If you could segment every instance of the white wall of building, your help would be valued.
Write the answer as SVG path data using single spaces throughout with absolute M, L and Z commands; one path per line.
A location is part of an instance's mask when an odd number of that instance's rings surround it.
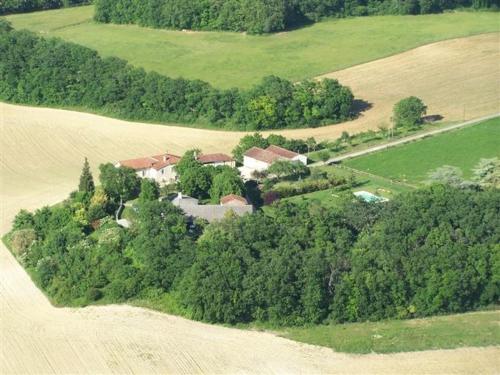
M 307 165 L 307 156 L 303 155 L 299 155 L 295 157 L 291 160 L 295 161 L 299 161 L 305 165 Z
M 253 158 L 244 155 L 243 164 L 245 168 L 253 170 L 262 171 L 266 170 L 269 168 L 270 164 L 262 161 L 257 160 Z

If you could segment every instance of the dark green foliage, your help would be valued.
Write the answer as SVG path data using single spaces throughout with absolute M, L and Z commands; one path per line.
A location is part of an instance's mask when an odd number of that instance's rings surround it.
M 219 203 L 221 198 L 227 195 L 233 194 L 243 196 L 245 191 L 245 187 L 238 171 L 234 169 L 230 168 L 226 168 L 220 173 L 214 176 L 211 187 L 209 192 L 212 203 Z
M 183 194 L 200 199 L 204 199 L 210 197 L 214 203 L 219 203 L 220 198 L 225 195 L 232 194 L 243 195 L 245 190 L 238 171 L 227 166 L 205 166 L 198 161 L 197 156 L 200 150 L 188 150 L 175 167 L 178 174 L 179 182 L 179 187 Z
M 328 280 L 323 269 L 329 266 L 326 259 L 338 251 L 339 255 L 350 248 L 356 234 L 338 218 L 336 214 L 322 209 L 318 206 L 297 206 L 289 204 L 282 204 L 277 208 L 273 219 L 261 213 L 211 226 L 202 237 L 195 261 L 184 282 L 185 301 L 193 310 L 196 318 L 210 321 L 227 322 L 258 320 L 266 320 L 286 324 L 294 324 L 320 320 L 326 318 L 328 302 L 324 287 Z M 321 268 L 314 269 L 319 263 Z
M 153 180 L 147 179 L 143 179 L 141 183 L 141 185 L 139 197 L 139 202 L 142 203 L 153 201 L 157 200 L 159 198 L 160 194 L 160 188 L 157 182 Z
M 26 210 L 21 210 L 15 217 L 13 223 L 13 230 L 16 230 L 33 228 L 34 224 L 34 219 L 33 214 Z
M 500 5 L 498 0 L 454 0 L 450 1 L 430 0 L 408 0 L 404 1 L 380 0 L 369 1 L 363 0 L 201 0 L 96 0 L 95 19 L 100 22 L 125 23 L 134 23 L 144 26 L 159 28 L 210 30 L 245 31 L 252 34 L 259 34 L 279 31 L 299 25 L 311 23 L 329 16 L 358 16 L 388 14 L 414 14 L 437 13 L 458 7 L 466 7 L 483 8 L 496 7 Z
M 87 208 L 72 197 L 57 206 L 37 210 L 33 215 L 22 210 L 16 217 L 11 238 L 17 233 L 16 246 L 18 258 L 29 269 L 38 285 L 58 304 L 86 304 L 101 299 L 107 302 L 118 302 L 146 295 L 152 290 L 157 294 L 172 291 L 195 319 L 225 323 L 268 321 L 276 324 L 295 325 L 328 321 L 344 322 L 416 317 L 470 310 L 498 302 L 500 293 L 500 192 L 495 189 L 475 190 L 435 185 L 430 187 L 400 195 L 388 203 L 366 203 L 347 193 L 341 196 L 334 210 L 312 202 L 296 204 L 285 202 L 272 206 L 269 210 L 238 218 L 230 217 L 207 226 L 189 225 L 183 213 L 169 202 L 146 201 L 139 205 L 134 225 L 128 230 L 118 227 L 111 217 L 102 218 L 98 227 L 89 226 L 81 221 L 92 205 L 105 205 L 106 197 L 98 186 Z M 214 179 L 227 173 L 232 169 L 200 167 L 213 173 Z
M 102 186 L 107 196 L 118 202 L 124 202 L 135 198 L 139 195 L 141 181 L 133 169 L 123 167 L 117 168 L 110 163 L 100 165 L 100 176 L 99 178 Z
M 283 324 L 315 323 L 327 319 L 341 322 L 401 318 L 469 310 L 498 301 L 500 288 L 498 270 L 500 230 L 500 196 L 498 191 L 475 192 L 438 186 L 401 196 L 387 204 L 369 204 L 346 197 L 334 212 L 315 205 L 294 206 L 287 203 L 274 207 L 272 218 L 259 214 L 213 226 L 202 238 L 195 262 L 183 284 L 185 301 L 199 319 L 221 322 L 260 320 Z
M 191 265 L 195 250 L 195 245 L 189 233 L 186 219 L 180 209 L 176 208 L 168 202 L 156 202 L 147 202 L 139 206 L 137 218 L 138 222 L 138 235 L 132 242 L 128 253 L 134 261 L 134 263 L 144 276 L 144 283 L 146 287 L 158 287 L 168 290 L 178 277 L 182 275 L 185 269 Z
M 90 196 L 94 193 L 95 189 L 95 187 L 93 178 L 87 158 L 85 158 L 84 164 L 81 175 L 80 176 L 79 187 L 78 189 L 80 193 L 88 194 Z
M 115 58 L 100 58 L 96 51 L 74 44 L 55 39 L 43 39 L 30 32 L 10 30 L 8 26 L 0 26 L 0 100 L 39 105 L 77 107 L 128 119 L 167 122 L 176 121 L 190 123 L 195 122 L 233 129 L 250 130 L 314 126 L 350 119 L 353 96 L 349 88 L 341 86 L 337 81 L 326 79 L 320 82 L 312 81 L 294 85 L 289 81 L 274 77 L 263 78 L 262 83 L 247 91 L 237 90 L 219 90 L 200 80 L 174 79 L 132 67 L 122 60 Z
M 400 100 L 394 107 L 393 120 L 396 127 L 412 127 L 418 125 L 422 123 L 422 118 L 426 113 L 427 108 L 421 99 L 413 96 Z
M 3 0 L 0 4 L 0 15 L 15 13 L 25 13 L 40 10 L 54 9 L 63 7 L 80 5 L 87 4 L 91 2 L 91 0 Z

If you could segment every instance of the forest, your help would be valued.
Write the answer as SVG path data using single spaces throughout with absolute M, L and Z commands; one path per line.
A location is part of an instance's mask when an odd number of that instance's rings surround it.
M 346 191 L 340 198 L 336 209 L 329 209 L 317 202 L 294 203 L 286 202 L 275 203 L 269 209 L 239 218 L 230 216 L 220 222 L 209 224 L 200 220 L 190 223 L 180 210 L 167 201 L 158 201 L 158 190 L 147 181 L 141 182 L 132 170 L 105 165 L 100 167 L 100 186 L 96 185 L 86 162 L 77 189 L 65 202 L 33 212 L 21 211 L 14 220 L 12 230 L 4 240 L 35 281 L 56 304 L 77 306 L 95 303 L 112 303 L 169 296 L 187 317 L 216 323 L 267 322 L 277 325 L 300 325 L 324 322 L 352 322 L 393 318 L 408 318 L 467 311 L 497 303 L 500 295 L 500 190 L 471 184 L 458 188 L 439 184 L 402 194 L 387 203 L 365 203 Z M 130 230 L 116 225 L 114 214 L 119 202 L 137 198 L 135 219 Z
M 96 0 L 95 19 L 100 22 L 126 24 L 133 23 L 148 27 L 181 29 L 243 31 L 253 34 L 276 32 L 315 22 L 325 17 L 334 16 L 338 17 L 397 14 L 406 15 L 437 13 L 456 8 L 472 7 L 476 9 L 483 8 L 499 8 L 500 0 L 221 0 Z
M 315 126 L 340 122 L 352 118 L 353 94 L 349 88 L 341 85 L 337 80 L 307 81 L 296 83 L 274 76 L 264 77 L 262 82 L 247 90 L 234 89 L 224 90 L 218 89 L 203 81 L 178 78 L 174 79 L 131 66 L 125 61 L 114 57 L 102 58 L 94 50 L 57 39 L 45 39 L 27 31 L 16 31 L 5 21 L 0 20 L 0 100 L 18 103 L 61 107 L 78 108 L 130 120 L 165 122 L 176 122 L 236 130 L 258 130 Z
M 91 2 L 91 0 L 3 0 L 0 4 L 0 15 L 18 13 L 23 13 L 41 10 L 55 9 L 64 7 L 82 5 L 87 4 Z

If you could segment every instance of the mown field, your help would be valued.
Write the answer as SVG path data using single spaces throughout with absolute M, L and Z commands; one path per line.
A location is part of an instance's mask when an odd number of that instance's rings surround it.
M 465 346 L 487 346 L 500 344 L 500 310 L 444 316 L 438 316 L 424 319 L 384 321 L 336 325 L 335 324 L 301 328 L 289 328 L 282 336 L 301 342 L 329 347 L 339 352 L 360 353 L 386 353 L 435 349 L 447 349 Z
M 219 87 L 247 87 L 258 81 L 264 76 L 273 74 L 293 80 L 309 78 L 401 52 L 426 44 L 441 40 L 500 31 L 498 13 L 478 12 L 463 12 L 417 16 L 385 16 L 327 20 L 302 29 L 265 36 L 252 36 L 241 33 L 211 32 L 193 32 L 154 30 L 131 25 L 96 24 L 92 21 L 93 7 L 89 6 L 17 15 L 6 17 L 17 28 L 26 28 L 46 36 L 55 36 L 96 49 L 104 56 L 116 56 L 127 60 L 132 64 L 170 76 L 205 80 Z
M 347 161 L 343 164 L 349 167 L 364 171 L 387 178 L 412 183 L 424 183 L 428 172 L 444 165 L 459 167 L 466 178 L 471 177 L 471 170 L 481 158 L 487 158 L 500 157 L 500 117 L 476 125 L 438 135 L 415 142 Z

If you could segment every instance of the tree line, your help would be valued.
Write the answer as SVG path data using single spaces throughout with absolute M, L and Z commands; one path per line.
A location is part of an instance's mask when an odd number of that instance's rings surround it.
M 445 185 L 435 185 L 400 195 L 386 204 L 366 203 L 349 194 L 341 195 L 335 209 L 328 209 L 317 202 L 297 203 L 283 202 L 273 205 L 271 209 L 242 217 L 231 217 L 209 225 L 199 220 L 190 225 L 182 211 L 167 201 L 159 201 L 155 182 L 141 182 L 132 170 L 105 165 L 100 168 L 100 185 L 96 187 L 88 167 L 84 168 L 78 189 L 62 204 L 40 209 L 33 213 L 21 211 L 16 217 L 6 242 L 38 284 L 55 302 L 65 305 L 84 305 L 99 300 L 103 302 L 121 302 L 133 299 L 151 299 L 168 293 L 189 317 L 210 322 L 231 323 L 259 321 L 285 325 L 295 325 L 325 322 L 350 322 L 391 318 L 406 318 L 467 311 L 498 302 L 500 295 L 500 191 L 491 187 L 457 188 Z M 130 230 L 119 227 L 112 216 L 121 199 L 137 198 L 135 219 Z
M 126 24 L 133 23 L 148 27 L 181 29 L 243 31 L 253 34 L 270 33 L 317 21 L 325 17 L 363 16 L 389 14 L 413 15 L 417 14 L 438 13 L 446 10 L 463 7 L 484 8 L 499 8 L 500 0 L 335 0 L 96 0 L 95 19 L 100 22 Z
M 250 130 L 305 127 L 345 121 L 350 118 L 353 96 L 352 91 L 335 80 L 305 81 L 295 84 L 287 80 L 273 76 L 265 77 L 261 83 L 248 90 L 231 89 L 227 90 L 218 89 L 205 82 L 198 80 L 174 79 L 128 65 L 126 61 L 114 57 L 102 58 L 94 50 L 57 39 L 45 39 L 30 32 L 13 30 L 7 22 L 0 19 L 0 100 L 29 104 L 79 108 L 131 120 L 209 124 L 214 127 L 230 129 Z
M 88 4 L 92 2 L 92 0 L 3 0 L 0 4 L 0 15 L 10 14 L 17 13 L 25 13 L 40 10 L 56 9 L 59 8 L 73 6 Z

